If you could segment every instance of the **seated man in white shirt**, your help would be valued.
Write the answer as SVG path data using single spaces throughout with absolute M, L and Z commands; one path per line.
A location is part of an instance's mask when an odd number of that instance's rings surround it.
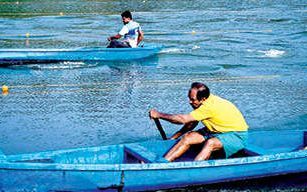
M 143 40 L 144 35 L 139 23 L 136 22 L 132 20 L 132 16 L 130 11 L 126 11 L 121 14 L 124 25 L 117 35 L 111 36 L 107 40 L 111 42 L 110 43 L 107 48 L 133 48 L 138 47 L 139 43 Z M 123 40 L 118 40 L 122 37 L 124 37 Z

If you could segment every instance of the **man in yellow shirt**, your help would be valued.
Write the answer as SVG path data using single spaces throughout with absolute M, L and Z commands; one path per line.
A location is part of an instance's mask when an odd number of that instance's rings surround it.
M 209 159 L 212 152 L 219 150 L 224 150 L 226 158 L 244 148 L 247 141 L 247 133 L 248 127 L 243 116 L 236 106 L 230 102 L 217 96 L 210 94 L 210 90 L 205 84 L 196 82 L 191 85 L 188 96 L 190 101 L 190 104 L 194 110 L 188 114 L 169 114 L 160 112 L 154 109 L 150 110 L 149 113 L 150 118 L 154 119 L 156 118 L 165 120 L 175 124 L 184 124 L 184 126 L 169 139 L 176 139 L 182 135 L 185 134 L 181 140 L 164 156 L 169 161 L 173 161 L 179 157 L 188 150 L 191 145 L 205 143 L 200 153 L 196 156 L 195 160 L 205 160 Z M 197 125 L 200 120 L 205 126 L 205 127 L 197 131 L 192 131 Z

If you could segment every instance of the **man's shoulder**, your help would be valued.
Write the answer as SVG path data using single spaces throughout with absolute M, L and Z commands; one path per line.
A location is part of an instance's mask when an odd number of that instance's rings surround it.
M 135 24 L 139 25 L 139 23 L 133 20 L 131 22 Z
M 131 21 L 127 24 L 133 28 L 138 27 L 140 27 L 140 24 L 138 22 L 131 20 L 133 21 Z
M 203 105 L 211 105 L 218 100 L 222 99 L 222 98 L 211 93 L 210 93 L 209 97 L 203 102 Z
M 231 104 L 231 102 L 219 96 L 212 94 L 211 93 L 207 100 L 205 100 L 204 104 L 203 102 L 203 106 L 207 108 L 209 111 L 209 109 L 211 110 L 215 110 L 221 107 L 229 105 L 230 102 Z

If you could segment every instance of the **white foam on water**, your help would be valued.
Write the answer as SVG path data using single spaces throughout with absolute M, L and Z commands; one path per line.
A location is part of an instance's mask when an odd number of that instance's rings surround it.
M 70 61 L 63 61 L 65 62 L 61 62 L 65 65 L 84 65 L 85 63 L 84 62 L 80 62 L 72 61 L 74 62 Z
M 64 61 L 66 62 L 53 63 L 49 63 L 43 64 L 45 63 L 39 64 L 31 64 L 25 65 L 15 66 L 16 68 L 20 67 L 23 68 L 27 68 L 39 70 L 52 70 L 69 69 L 75 69 L 87 67 L 92 67 L 98 65 L 96 64 L 87 64 L 83 62 L 74 62 Z
M 200 49 L 200 46 L 196 45 L 195 44 L 192 48 L 192 50 Z
M 200 46 L 196 45 L 195 45 L 191 48 L 185 48 L 187 49 L 179 48 L 168 48 L 164 49 L 159 53 L 176 53 L 174 54 L 179 53 L 187 53 L 191 52 L 191 50 L 201 49 L 200 48 Z
M 269 49 L 271 50 L 262 51 L 258 51 L 259 53 L 263 53 L 265 57 L 275 58 L 283 56 L 285 53 L 285 51 L 273 49 Z
M 167 49 L 163 49 L 160 53 L 184 53 L 187 51 L 185 49 L 175 48 L 165 48 Z

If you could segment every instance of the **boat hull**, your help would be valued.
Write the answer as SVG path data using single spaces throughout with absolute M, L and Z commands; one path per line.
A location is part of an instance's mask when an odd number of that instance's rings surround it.
M 121 60 L 125 61 L 130 60 L 135 60 L 150 57 L 158 53 L 161 49 L 161 47 L 155 46 L 147 46 L 149 47 L 133 48 L 103 48 L 97 47 L 89 48 L 67 49 L 0 49 L 0 64 L 16 64 L 39 63 L 44 63 L 66 61 L 70 61 L 74 62 L 81 61 L 116 61 Z
M 302 150 L 307 143 L 307 131 L 280 131 L 278 132 L 255 132 L 250 134 L 250 141 L 247 147 L 237 156 L 227 159 L 213 159 L 206 161 L 192 161 L 198 151 L 192 151 L 184 158 L 172 163 L 166 162 L 159 158 L 173 145 L 175 141 L 155 141 L 88 148 L 84 148 L 16 155 L 7 156 L 3 155 L 0 158 L 0 189 L 7 191 L 34 190 L 42 191 L 63 190 L 78 190 L 82 191 L 86 190 L 111 189 L 129 191 L 136 191 L 153 190 L 223 182 L 232 181 L 294 173 L 307 173 L 307 150 Z M 284 137 L 291 133 L 291 137 Z M 285 142 L 289 144 L 283 146 Z

